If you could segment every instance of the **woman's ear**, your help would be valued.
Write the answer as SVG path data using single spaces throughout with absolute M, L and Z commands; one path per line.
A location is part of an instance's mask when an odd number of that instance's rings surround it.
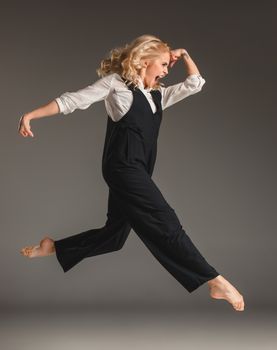
M 141 64 L 140 64 L 142 68 L 147 68 L 147 67 L 149 63 L 149 59 L 141 59 Z

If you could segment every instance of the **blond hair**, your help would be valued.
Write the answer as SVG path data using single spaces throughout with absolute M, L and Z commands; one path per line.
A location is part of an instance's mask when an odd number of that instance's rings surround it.
M 127 85 L 132 84 L 136 87 L 139 82 L 139 71 L 142 67 L 141 66 L 141 59 L 149 59 L 156 58 L 163 52 L 170 52 L 170 48 L 167 43 L 164 42 L 155 36 L 146 34 L 138 37 L 131 42 L 122 47 L 118 47 L 113 49 L 109 52 L 109 57 L 102 60 L 99 67 L 96 71 L 99 76 L 102 77 L 112 73 L 118 73 L 123 79 L 127 80 Z M 158 82 L 152 87 L 155 89 L 164 84 Z

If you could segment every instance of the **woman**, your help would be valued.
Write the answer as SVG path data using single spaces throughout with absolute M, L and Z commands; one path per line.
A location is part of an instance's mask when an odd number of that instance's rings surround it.
M 24 247 L 21 251 L 23 255 L 31 258 L 51 255 L 55 253 L 58 261 L 65 272 L 85 258 L 122 249 L 132 227 L 156 258 L 190 293 L 207 281 L 211 297 L 217 299 L 225 299 L 238 311 L 244 311 L 244 301 L 242 295 L 206 261 L 183 229 L 174 211 L 167 202 L 151 178 L 154 168 L 157 152 L 157 142 L 163 110 L 186 97 L 200 91 L 205 81 L 200 74 L 198 69 L 186 50 L 182 48 L 173 50 L 164 42 L 152 35 L 142 35 L 123 47 L 111 50 L 109 58 L 102 60 L 98 73 L 102 77 L 98 81 L 76 92 L 66 92 L 48 104 L 22 116 L 19 123 L 19 132 L 23 137 L 34 136 L 30 127 L 30 120 L 60 113 L 66 114 L 71 113 L 77 108 L 85 109 L 97 101 L 104 100 L 108 116 L 105 142 L 102 161 L 102 172 L 109 189 L 107 221 L 103 227 L 94 229 L 55 241 L 49 237 L 42 238 L 40 245 Z M 184 61 L 188 75 L 185 81 L 165 88 L 159 80 L 168 74 L 168 68 L 173 66 L 180 57 Z

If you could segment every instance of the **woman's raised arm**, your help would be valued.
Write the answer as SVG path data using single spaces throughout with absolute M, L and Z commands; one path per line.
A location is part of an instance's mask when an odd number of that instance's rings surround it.
M 187 77 L 184 81 L 176 84 L 165 87 L 159 87 L 162 94 L 162 108 L 165 109 L 174 104 L 189 96 L 201 91 L 202 88 L 206 81 L 201 75 L 195 63 L 184 48 L 179 49 L 171 50 L 170 68 L 182 57 L 184 62 Z

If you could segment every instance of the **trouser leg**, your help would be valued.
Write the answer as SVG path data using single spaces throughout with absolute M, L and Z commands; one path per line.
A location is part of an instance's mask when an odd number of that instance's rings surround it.
M 182 227 L 174 211 L 167 202 L 147 172 L 139 170 L 134 171 L 130 170 L 118 171 L 108 180 L 110 189 L 122 207 L 132 227 L 157 260 L 190 292 L 191 292 L 207 281 L 219 275 L 219 273 L 206 261 Z
M 75 265 L 85 258 L 107 253 L 121 249 L 125 242 L 130 232 L 131 228 L 114 195 L 109 191 L 107 220 L 103 227 L 89 230 L 78 234 L 54 241 L 56 252 L 56 256 L 65 273 Z

